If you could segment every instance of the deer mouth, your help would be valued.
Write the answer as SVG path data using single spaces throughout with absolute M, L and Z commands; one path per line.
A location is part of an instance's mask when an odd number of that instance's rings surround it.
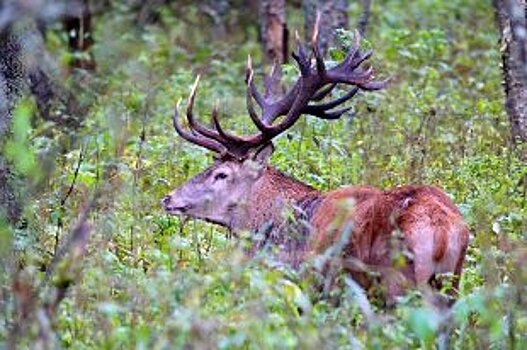
M 180 214 L 184 214 L 189 210 L 193 208 L 193 205 L 189 204 L 184 206 L 179 206 L 165 207 L 165 211 L 169 214 L 176 215 Z

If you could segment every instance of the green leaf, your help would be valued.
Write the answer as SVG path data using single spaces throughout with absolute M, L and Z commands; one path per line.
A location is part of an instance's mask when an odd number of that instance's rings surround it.
M 407 321 L 409 325 L 412 330 L 419 338 L 421 340 L 427 343 L 433 341 L 436 332 L 439 325 L 439 319 L 438 315 L 434 310 L 427 308 L 414 308 L 416 309 L 411 309 L 408 315 Z

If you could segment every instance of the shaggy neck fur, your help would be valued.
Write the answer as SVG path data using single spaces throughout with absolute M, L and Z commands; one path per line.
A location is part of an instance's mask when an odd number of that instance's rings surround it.
M 250 251 L 251 255 L 265 246 L 275 247 L 278 251 L 278 260 L 296 265 L 301 262 L 307 240 L 308 231 L 303 223 L 298 223 L 296 227 L 290 221 L 286 219 L 288 210 L 293 210 L 297 221 L 308 221 L 321 197 L 321 193 L 312 187 L 287 175 L 268 165 L 261 178 L 254 184 L 242 216 L 233 229 L 238 230 L 244 230 L 252 232 L 254 236 L 254 244 Z M 258 197 L 257 201 L 251 200 Z
M 281 172 L 275 168 L 268 165 L 265 169 L 263 174 L 254 184 L 248 196 L 243 213 L 234 222 L 232 229 L 236 230 L 257 231 L 263 227 L 272 223 L 274 227 L 280 226 L 284 221 L 284 210 L 290 206 L 309 196 L 316 196 L 320 194 L 316 189 Z

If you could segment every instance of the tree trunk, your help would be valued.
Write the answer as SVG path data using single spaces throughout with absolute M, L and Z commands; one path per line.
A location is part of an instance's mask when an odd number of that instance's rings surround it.
M 88 0 L 84 0 L 79 3 L 78 2 L 72 3 L 73 8 L 67 12 L 70 14 L 64 18 L 63 23 L 69 39 L 69 47 L 73 57 L 72 61 L 70 63 L 70 67 L 74 69 L 78 68 L 88 70 L 94 70 L 96 65 L 92 54 L 90 50 L 94 43 L 94 42 L 91 24 L 91 15 Z
M 12 113 L 16 102 L 22 93 L 25 74 L 24 65 L 20 57 L 21 48 L 21 44 L 16 36 L 12 32 L 11 26 L 8 26 L 0 31 L 0 151 L 3 147 L 3 142 L 8 134 L 11 125 Z M 21 214 L 21 208 L 16 195 L 13 184 L 13 174 L 6 159 L 5 160 L 3 152 L 0 152 L 0 216 L 4 214 L 8 221 L 13 224 L 17 222 Z
M 304 9 L 306 41 L 310 43 L 316 18 L 317 12 L 320 12 L 321 16 L 319 31 L 319 36 L 318 40 L 321 52 L 325 54 L 329 47 L 333 46 L 335 43 L 335 31 L 340 28 L 347 28 L 348 24 L 347 10 L 348 8 L 348 0 L 304 0 L 303 5 Z
M 265 57 L 266 57 L 268 61 L 282 64 L 286 62 L 288 54 L 288 35 L 285 12 L 285 0 L 261 0 L 260 5 L 261 31 L 261 38 L 264 48 Z
M 74 96 L 64 89 L 52 79 L 50 63 L 43 42 L 41 33 L 37 30 L 35 22 L 28 20 L 23 23 L 19 21 L 6 26 L 0 30 L 0 151 L 4 148 L 4 141 L 9 137 L 12 120 L 12 114 L 20 97 L 25 93 L 29 92 L 33 95 L 42 118 L 61 125 L 75 128 L 79 126 L 82 120 L 82 112 Z M 17 179 L 14 172 L 4 154 L 0 152 L 0 209 L 1 215 L 5 215 L 9 222 L 15 223 L 20 219 L 21 205 L 17 199 L 17 195 L 14 184 Z
M 527 142 L 527 31 L 527 6 L 525 0 L 494 0 L 494 4 L 501 37 L 501 48 L 503 65 L 504 85 L 506 96 L 506 109 L 511 123 L 513 143 Z M 527 146 L 523 149 L 527 150 Z

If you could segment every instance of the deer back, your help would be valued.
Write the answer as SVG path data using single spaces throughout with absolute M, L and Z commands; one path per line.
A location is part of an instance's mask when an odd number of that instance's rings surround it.
M 388 190 L 382 190 L 369 186 L 350 186 L 326 193 L 312 220 L 314 230 L 310 242 L 311 254 L 317 255 L 342 240 L 342 235 L 350 231 L 342 248 L 343 258 L 350 257 L 347 269 L 358 271 L 362 269 L 352 261 L 359 261 L 367 266 L 374 266 L 388 277 L 398 275 L 398 279 L 406 282 L 386 282 L 391 294 L 398 295 L 402 293 L 405 284 L 425 285 L 437 274 L 450 272 L 459 277 L 469 238 L 469 231 L 458 209 L 443 191 L 433 186 L 419 186 L 407 185 Z M 357 279 L 364 280 L 364 276 L 358 272 Z M 403 265 L 399 262 L 401 257 L 404 261 Z

